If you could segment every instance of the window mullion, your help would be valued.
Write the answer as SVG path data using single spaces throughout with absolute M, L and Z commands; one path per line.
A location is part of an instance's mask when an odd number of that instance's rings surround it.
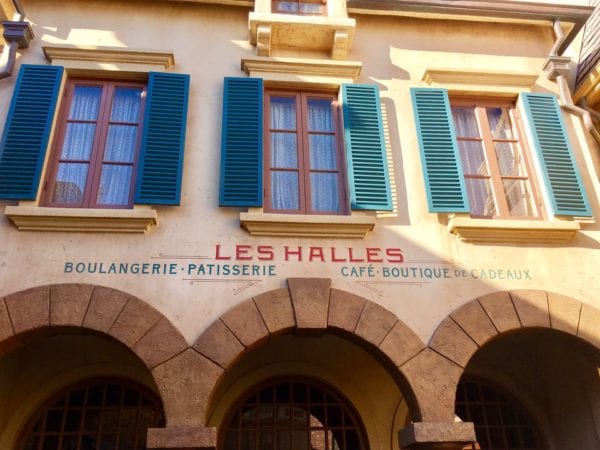
M 300 203 L 301 201 L 301 209 L 304 214 L 308 213 L 312 213 L 312 192 L 310 180 L 310 154 L 308 132 L 308 99 L 306 93 L 301 93 L 299 96 L 300 109 L 297 118 L 298 141 L 299 163 L 301 190 Z
M 97 201 L 100 181 L 103 164 L 108 126 L 107 124 L 110 117 L 111 102 L 114 87 L 112 83 L 104 83 L 102 87 L 103 89 L 97 123 L 93 149 L 91 158 L 88 178 L 90 183 L 86 186 L 86 196 L 87 194 L 86 204 L 91 207 L 98 207 Z
M 498 209 L 498 216 L 509 216 L 509 210 L 502 182 L 501 174 L 496 153 L 495 144 L 492 137 L 492 132 L 487 118 L 485 106 L 477 106 L 475 110 L 479 124 L 483 141 L 483 145 L 490 173 L 490 181 Z

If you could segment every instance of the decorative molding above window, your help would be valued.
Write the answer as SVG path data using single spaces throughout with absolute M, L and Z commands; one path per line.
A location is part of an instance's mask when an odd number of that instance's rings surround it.
M 100 232 L 145 233 L 158 223 L 156 210 L 144 207 L 131 209 L 87 209 L 43 207 L 21 205 L 17 206 L 7 206 L 4 213 L 20 231 L 67 231 Z
M 569 243 L 580 229 L 580 223 L 576 220 L 561 220 L 547 221 L 525 220 L 506 220 L 480 219 L 472 218 L 466 215 L 455 215 L 450 218 L 448 225 L 448 230 L 459 237 L 463 241 L 477 243 L 527 243 L 550 244 L 562 244 Z
M 524 91 L 529 91 L 538 78 L 538 73 L 519 72 L 505 71 L 507 72 L 483 71 L 472 69 L 459 69 L 427 68 L 422 76 L 422 80 L 428 85 L 432 87 L 443 87 L 457 93 L 484 94 L 499 96 L 504 95 L 513 96 Z
M 251 77 L 259 77 L 270 83 L 280 82 L 288 85 L 292 83 L 308 83 L 314 87 L 323 85 L 336 87 L 344 83 L 352 83 L 357 80 L 362 68 L 362 63 L 351 61 L 337 61 L 316 59 L 255 57 L 242 59 L 241 64 L 242 70 Z
M 42 46 L 47 60 L 52 64 L 64 66 L 67 70 L 74 69 L 81 71 L 89 70 L 94 71 L 109 71 L 120 72 L 122 76 L 132 72 L 140 73 L 154 71 L 163 72 L 169 69 L 174 63 L 174 54 L 169 51 L 154 51 L 112 47 L 79 46 L 65 45 L 57 46 Z
M 332 59 L 341 60 L 346 58 L 348 52 L 352 45 L 356 24 L 354 19 L 343 17 L 301 16 L 282 14 L 272 14 L 251 12 L 249 18 L 250 44 L 257 46 L 257 56 L 271 56 L 274 49 L 289 49 L 327 52 Z
M 312 215 L 265 213 L 260 209 L 251 209 L 250 212 L 240 212 L 240 225 L 252 235 L 264 236 L 324 237 L 351 238 L 364 238 L 368 232 L 374 229 L 377 217 L 373 214 L 332 215 Z

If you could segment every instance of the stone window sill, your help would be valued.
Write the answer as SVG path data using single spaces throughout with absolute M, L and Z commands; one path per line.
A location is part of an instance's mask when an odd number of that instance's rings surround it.
M 477 219 L 461 216 L 452 216 L 448 224 L 448 230 L 459 237 L 463 241 L 477 243 L 528 243 L 561 244 L 569 243 L 580 229 L 579 221 L 556 220 L 552 221 L 532 220 L 499 220 Z
M 9 220 L 21 231 L 62 231 L 95 232 L 140 233 L 145 233 L 158 223 L 157 213 L 154 209 L 146 208 L 124 209 L 89 209 L 67 208 L 55 208 L 18 205 L 20 206 L 6 206 L 5 213 Z
M 246 229 L 251 235 L 260 236 L 282 236 L 307 237 L 364 238 L 368 232 L 373 230 L 376 222 L 376 217 L 372 215 L 310 215 L 278 214 L 255 212 L 242 212 L 239 217 L 242 228 Z
M 271 56 L 272 49 L 278 48 L 320 51 L 329 52 L 333 59 L 345 59 L 348 51 L 351 47 L 356 25 L 355 19 L 342 17 L 300 16 L 283 14 L 261 13 L 251 12 L 249 18 L 250 44 L 257 46 L 257 56 Z

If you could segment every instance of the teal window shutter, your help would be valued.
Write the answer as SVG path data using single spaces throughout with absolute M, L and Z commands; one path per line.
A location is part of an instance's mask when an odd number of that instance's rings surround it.
M 591 212 L 587 196 L 570 146 L 560 108 L 554 95 L 547 94 L 525 93 L 521 96 L 530 127 L 533 143 L 541 165 L 546 186 L 554 215 L 560 215 L 590 217 Z
M 449 213 L 454 212 L 469 212 L 470 208 L 454 129 L 448 96 L 446 89 L 432 88 L 411 88 L 411 93 L 421 155 L 423 171 L 426 187 L 429 211 Z
M 382 120 L 380 100 L 378 88 L 374 85 L 352 84 L 343 84 L 341 89 L 342 95 L 342 106 L 344 126 L 344 133 L 350 190 L 350 200 L 351 208 L 357 210 L 393 210 L 387 163 L 387 153 Z
M 180 205 L 181 183 L 183 167 L 190 76 L 183 74 L 151 72 L 149 76 L 148 91 L 145 111 L 144 122 L 134 203 L 143 204 L 170 205 Z
M 220 206 L 253 207 L 262 207 L 263 189 L 263 88 L 262 78 L 244 78 L 226 77 L 224 83 L 221 153 Z
M 0 199 L 35 200 L 38 189 L 41 173 L 47 149 L 63 73 L 63 68 L 59 66 L 22 65 L 18 77 L 9 110 L 5 127 L 0 145 Z

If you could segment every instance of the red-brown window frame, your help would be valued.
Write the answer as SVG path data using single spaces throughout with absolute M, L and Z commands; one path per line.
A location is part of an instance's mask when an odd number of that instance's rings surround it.
M 336 94 L 329 91 L 299 90 L 267 89 L 265 93 L 264 110 L 264 150 L 265 148 L 263 177 L 264 183 L 264 211 L 283 214 L 332 215 L 343 215 L 348 214 L 349 208 L 347 198 L 345 163 L 342 142 L 340 107 Z M 299 210 L 272 209 L 271 171 L 293 171 L 289 169 L 279 169 L 270 167 L 271 155 L 271 138 L 272 130 L 270 126 L 270 100 L 272 96 L 294 98 L 296 106 L 296 130 L 285 130 L 291 132 L 296 132 L 297 140 L 297 150 L 299 189 Z M 326 99 L 331 100 L 334 131 L 330 134 L 334 135 L 336 156 L 336 171 L 328 170 L 310 170 L 309 138 L 307 108 L 309 98 Z M 338 211 L 318 211 L 312 210 L 312 204 L 310 174 L 319 173 L 338 173 L 338 201 L 340 206 Z
M 117 209 L 131 209 L 133 205 L 133 197 L 139 157 L 147 84 L 143 82 L 114 80 L 102 80 L 86 78 L 69 78 L 64 89 L 64 97 L 59 110 L 57 133 L 53 143 L 45 182 L 42 195 L 42 206 L 74 208 Z M 138 129 L 134 153 L 133 163 L 126 163 L 110 162 L 115 165 L 127 165 L 132 167 L 128 203 L 124 205 L 97 204 L 97 199 L 109 125 L 114 124 L 122 124 L 133 125 L 128 122 L 111 122 L 110 117 L 113 97 L 116 87 L 128 87 L 139 88 L 143 90 L 137 125 Z M 52 201 L 61 154 L 68 124 L 69 122 L 90 123 L 95 122 L 96 126 L 82 202 L 80 204 L 62 203 Z M 101 87 L 102 91 L 97 120 L 93 121 L 71 120 L 69 115 L 76 86 Z M 79 162 L 76 160 L 69 160 L 69 162 Z
M 530 153 L 525 136 L 524 127 L 517 109 L 515 99 L 510 98 L 455 96 L 450 96 L 450 107 L 473 107 L 480 134 L 480 138 L 457 137 L 457 141 L 481 141 L 490 175 L 475 176 L 464 174 L 465 179 L 489 179 L 491 188 L 495 199 L 498 211 L 495 216 L 470 215 L 474 218 L 524 220 L 539 220 L 544 218 L 545 211 L 542 206 L 539 187 L 530 158 Z M 528 181 L 531 194 L 531 201 L 535 214 L 531 216 L 518 216 L 509 214 L 508 204 L 502 183 L 502 179 L 519 179 Z M 526 176 L 511 176 L 501 175 L 498 160 L 496 154 L 494 142 L 512 142 L 517 143 L 524 165 Z M 512 127 L 513 139 L 494 139 L 488 121 L 485 108 L 504 108 L 508 110 Z
M 285 14 L 295 15 L 316 16 L 324 16 L 327 14 L 326 7 L 327 4 L 326 0 L 272 0 L 272 13 Z M 302 3 L 317 4 L 321 5 L 321 13 L 302 12 L 301 7 Z M 290 3 L 296 3 L 298 6 L 297 11 L 293 11 L 281 10 L 277 8 L 281 2 Z

